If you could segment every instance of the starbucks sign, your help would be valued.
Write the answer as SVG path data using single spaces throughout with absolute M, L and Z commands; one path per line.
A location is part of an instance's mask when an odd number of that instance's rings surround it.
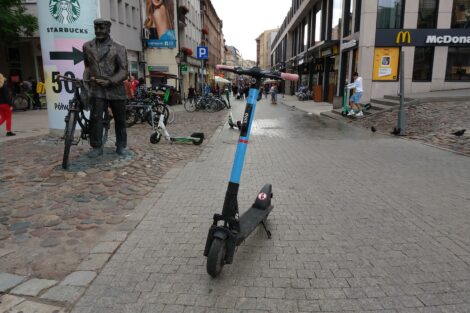
M 80 5 L 78 0 L 49 0 L 49 9 L 50 13 L 54 19 L 60 23 L 65 25 L 74 23 L 78 19 L 80 15 Z
M 85 42 L 94 38 L 94 27 L 93 20 L 97 18 L 99 4 L 99 0 L 40 0 L 37 7 L 38 11 L 38 20 L 45 80 L 49 127 L 51 129 L 59 130 L 64 128 L 64 118 L 67 113 L 69 101 L 73 96 L 75 86 L 60 79 L 60 75 L 76 78 L 81 78 L 84 70 L 82 47 Z

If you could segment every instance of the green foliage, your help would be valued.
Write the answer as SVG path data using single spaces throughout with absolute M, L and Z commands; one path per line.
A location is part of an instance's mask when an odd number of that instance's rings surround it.
M 25 8 L 21 0 L 0 0 L 0 42 L 10 42 L 22 37 L 31 37 L 38 27 L 37 18 L 32 15 L 27 13 Z

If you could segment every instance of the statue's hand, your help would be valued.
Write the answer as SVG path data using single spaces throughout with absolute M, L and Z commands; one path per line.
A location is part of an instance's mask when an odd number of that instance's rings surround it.
M 106 87 L 110 85 L 112 83 L 109 80 L 105 79 L 95 79 L 96 83 L 103 87 Z

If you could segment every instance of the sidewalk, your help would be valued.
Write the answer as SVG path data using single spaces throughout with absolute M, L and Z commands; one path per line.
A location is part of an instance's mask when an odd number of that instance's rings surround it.
M 286 105 L 292 108 L 292 109 L 296 109 L 305 112 L 309 114 L 319 115 L 323 112 L 328 112 L 332 110 L 334 106 L 330 103 L 324 102 L 316 102 L 312 100 L 299 101 L 296 96 L 279 94 L 278 97 L 278 102 L 282 104 Z
M 7 137 L 6 138 L 4 129 L 5 125 L 0 125 L 0 143 L 12 140 L 25 138 L 47 134 L 49 133 L 47 110 L 37 110 L 17 111 L 13 112 L 12 121 L 12 130 L 17 136 Z
M 238 201 L 241 213 L 251 204 L 261 186 L 267 182 L 273 182 L 274 210 L 267 220 L 273 236 L 270 240 L 260 227 L 238 248 L 233 264 L 225 266 L 220 278 L 212 279 L 206 273 L 206 258 L 202 256 L 207 233 L 214 213 L 220 212 L 239 132 L 225 125 L 214 135 L 198 158 L 166 176 L 149 195 L 145 204 L 149 211 L 104 267 L 74 308 L 73 313 L 176 312 L 225 313 L 234 312 L 258 312 L 269 313 L 369 311 L 384 312 L 425 312 L 430 305 L 439 312 L 464 312 L 469 307 L 470 259 L 468 192 L 470 177 L 467 158 L 432 148 L 372 133 L 331 120 L 289 111 L 285 106 L 259 105 L 246 159 Z M 242 115 L 241 106 L 234 102 L 234 116 Z

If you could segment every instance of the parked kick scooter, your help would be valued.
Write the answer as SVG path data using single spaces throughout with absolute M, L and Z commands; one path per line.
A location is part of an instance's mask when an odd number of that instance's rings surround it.
M 154 133 L 150 137 L 150 142 L 153 144 L 157 144 L 160 140 L 162 136 L 168 141 L 172 143 L 192 143 L 195 145 L 199 145 L 203 143 L 204 137 L 204 133 L 194 133 L 189 137 L 171 137 L 168 132 L 164 123 L 164 114 L 161 112 L 155 112 L 153 109 L 151 113 L 152 115 L 152 126 Z M 154 120 L 154 114 L 158 114 L 158 123 L 156 126 Z
M 203 255 L 207 257 L 207 271 L 210 276 L 215 277 L 219 275 L 224 265 L 232 263 L 236 246 L 240 245 L 254 230 L 261 223 L 270 239 L 271 235 L 265 224 L 266 219 L 273 208 L 271 204 L 271 199 L 273 196 L 271 184 L 266 184 L 260 191 L 251 207 L 243 215 L 239 217 L 239 213 L 237 197 L 249 137 L 257 101 L 261 100 L 261 95 L 259 91 L 261 84 L 261 78 L 267 78 L 293 80 L 298 80 L 298 75 L 278 72 L 262 71 L 256 67 L 250 69 L 246 69 L 239 67 L 221 65 L 217 65 L 216 69 L 233 72 L 239 75 L 247 75 L 252 77 L 251 84 L 243 117 L 241 123 L 241 129 L 230 179 L 226 193 L 222 211 L 222 214 L 214 214 L 213 219 L 213 223 L 209 230 Z
M 343 109 L 341 113 L 342 116 L 347 116 L 349 112 L 349 108 L 348 104 L 349 98 L 349 89 L 346 87 L 347 83 L 346 83 L 344 88 L 343 99 Z

